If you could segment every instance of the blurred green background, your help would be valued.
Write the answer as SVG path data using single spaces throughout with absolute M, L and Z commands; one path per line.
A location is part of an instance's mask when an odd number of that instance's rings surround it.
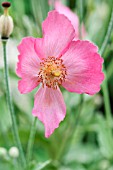
M 79 104 L 80 100 L 80 95 L 68 92 L 62 89 L 67 108 L 67 114 L 65 119 L 55 131 L 49 139 L 44 138 L 44 128 L 42 123 L 37 119 L 37 126 L 36 135 L 33 148 L 33 156 L 31 164 L 30 162 L 31 169 L 36 170 L 42 169 L 47 170 L 113 170 L 113 138 L 109 137 L 106 125 L 106 119 L 102 92 L 99 93 L 93 96 L 84 95 L 84 102 L 81 109 L 81 113 L 78 117 Z M 23 95 L 20 94 L 17 87 L 19 78 L 15 74 L 18 53 L 17 46 L 23 37 L 28 36 L 41 37 L 41 23 L 46 17 L 49 7 L 46 0 L 9 0 L 12 4 L 10 10 L 10 14 L 14 20 L 14 30 L 7 47 L 8 53 L 8 59 L 10 75 L 10 81 L 12 92 L 13 100 L 20 137 L 25 154 L 26 152 L 28 139 L 33 117 L 31 113 L 32 111 L 34 100 L 34 95 L 38 89 L 36 89 L 29 94 Z M 83 20 L 87 34 L 86 38 L 97 44 L 100 49 L 106 33 L 113 5 L 113 0 L 83 0 Z M 5 155 L 0 154 L 0 170 L 18 170 L 17 158 L 12 158 L 8 153 L 8 150 L 15 145 L 13 140 L 11 119 L 6 102 L 6 96 L 4 82 L 4 75 L 3 60 L 2 45 L 0 41 L 0 147 L 4 147 L 7 151 Z M 113 111 L 113 62 L 113 31 L 108 43 L 107 48 L 103 56 L 105 60 L 104 62 L 106 70 L 112 110 Z M 77 4 L 77 0 L 63 0 L 62 3 L 70 7 L 74 12 L 78 13 Z M 0 14 L 3 14 L 3 9 L 0 5 Z M 4 1 L 0 0 L 0 4 Z

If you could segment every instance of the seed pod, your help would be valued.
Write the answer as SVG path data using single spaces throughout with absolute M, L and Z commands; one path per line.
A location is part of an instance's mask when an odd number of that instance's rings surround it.
M 0 20 L 0 29 L 1 39 L 3 40 L 4 39 L 8 39 L 13 30 L 13 22 L 12 17 L 8 15 L 8 8 L 10 7 L 10 3 L 8 2 L 4 2 L 5 3 L 2 3 L 3 8 L 4 6 L 4 13 L 5 14 L 1 15 Z

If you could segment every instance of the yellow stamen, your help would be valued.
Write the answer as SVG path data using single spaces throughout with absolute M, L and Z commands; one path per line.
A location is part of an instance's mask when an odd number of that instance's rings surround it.
M 48 57 L 48 58 L 43 60 L 40 64 L 40 71 L 38 75 L 38 76 L 40 80 L 41 83 L 42 81 L 42 84 L 43 88 L 45 84 L 48 88 L 51 88 L 56 89 L 57 87 L 57 86 L 61 85 L 63 81 L 65 81 L 66 74 L 67 74 L 65 65 L 63 64 L 63 60 L 58 58 L 52 57 Z
M 53 72 L 52 70 L 52 75 L 56 76 L 54 77 L 59 77 L 61 75 L 61 71 L 59 70 L 54 70 Z

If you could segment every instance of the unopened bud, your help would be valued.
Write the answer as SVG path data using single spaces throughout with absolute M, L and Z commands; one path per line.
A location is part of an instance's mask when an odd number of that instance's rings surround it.
M 13 30 L 13 21 L 11 17 L 11 16 L 8 15 L 8 8 L 9 8 L 11 4 L 8 2 L 3 2 L 2 5 L 4 8 L 4 14 L 0 16 L 0 29 L 1 39 L 3 40 L 8 39 Z
M 19 155 L 19 151 L 17 147 L 14 146 L 10 148 L 9 151 L 9 155 L 14 158 L 17 158 Z
M 0 157 L 4 158 L 7 154 L 7 150 L 5 148 L 1 147 L 0 148 Z

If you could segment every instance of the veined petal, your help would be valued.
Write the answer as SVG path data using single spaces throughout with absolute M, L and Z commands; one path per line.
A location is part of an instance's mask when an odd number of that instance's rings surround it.
M 37 54 L 40 59 L 42 59 L 46 58 L 45 54 L 44 43 L 44 39 L 42 38 L 36 38 L 35 44 L 34 47 Z
M 23 79 L 19 81 L 19 85 L 18 86 L 19 90 L 21 93 L 25 93 L 29 92 L 35 88 L 39 84 L 38 79 L 38 75 L 40 63 L 40 59 L 37 54 L 34 48 L 35 41 L 36 39 L 31 37 L 27 37 L 26 39 L 25 37 L 19 45 L 18 48 L 20 55 L 19 53 L 18 60 L 19 60 L 17 65 L 17 69 L 16 71 L 18 76 L 19 76 Z
M 30 92 L 39 85 L 38 78 L 34 78 L 30 77 L 26 76 L 28 77 L 25 77 L 18 81 L 18 88 L 20 92 L 20 93 L 24 94 Z
M 75 35 L 75 32 L 73 27 L 71 23 L 68 19 L 68 18 L 61 14 L 60 14 L 56 11 L 52 11 L 48 13 L 48 17 L 47 18 L 43 23 L 42 27 L 44 36 L 44 45 L 45 53 L 46 57 L 50 56 L 59 57 L 65 49 L 73 39 Z
M 32 112 L 33 114 L 33 115 L 37 116 L 40 121 L 44 124 L 45 128 L 45 137 L 49 137 L 59 125 L 60 122 L 64 119 L 66 112 L 66 107 L 64 102 L 63 97 L 58 87 L 56 90 L 55 90 L 51 88 L 45 87 L 41 87 L 37 93 L 35 97 L 34 107 Z
M 100 90 L 100 85 L 102 82 L 104 78 L 104 74 L 102 72 L 102 66 L 103 60 L 98 53 L 97 54 L 98 49 L 95 45 L 87 41 L 81 41 L 77 40 L 79 41 L 72 42 L 68 50 L 62 57 L 62 58 L 67 69 L 67 74 L 65 82 L 64 81 L 62 85 L 70 92 L 82 93 L 86 93 L 92 95 L 96 93 Z

